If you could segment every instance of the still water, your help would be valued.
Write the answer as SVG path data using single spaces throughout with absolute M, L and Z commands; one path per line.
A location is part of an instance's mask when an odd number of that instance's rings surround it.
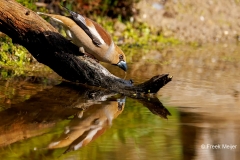
M 238 54 L 239 47 L 237 45 L 231 46 L 225 44 L 217 46 L 193 47 L 182 46 L 173 48 L 169 46 L 160 51 L 139 51 L 138 55 L 129 58 L 129 71 L 126 79 L 133 79 L 135 83 L 142 82 L 157 74 L 168 73 L 173 76 L 173 80 L 161 89 L 155 97 L 143 99 L 134 99 L 97 88 L 62 81 L 53 73 L 22 76 L 17 76 L 7 79 L 7 75 L 14 74 L 14 71 L 1 69 L 0 92 L 0 118 L 0 155 L 1 159 L 108 159 L 120 160 L 125 159 L 143 160 L 148 159 L 240 159 L 240 140 L 239 136 L 240 128 L 240 76 L 239 72 L 240 64 L 240 54 Z M 124 73 L 119 72 L 117 68 L 106 65 L 109 70 L 120 77 L 124 77 Z

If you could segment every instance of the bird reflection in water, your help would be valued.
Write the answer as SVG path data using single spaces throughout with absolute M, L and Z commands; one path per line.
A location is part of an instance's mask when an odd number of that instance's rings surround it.
M 112 121 L 120 114 L 121 114 L 124 108 L 125 102 L 125 98 L 121 99 L 117 99 L 116 101 L 111 101 L 103 102 L 99 104 L 95 104 L 87 108 L 74 117 L 70 123 L 65 129 L 65 131 L 58 140 L 53 142 L 49 144 L 48 148 L 51 149 L 60 148 L 69 146 L 67 150 L 63 153 L 66 153 L 70 151 L 77 150 L 86 145 L 90 142 L 94 140 L 98 137 L 102 135 L 106 130 L 108 128 L 112 125 Z

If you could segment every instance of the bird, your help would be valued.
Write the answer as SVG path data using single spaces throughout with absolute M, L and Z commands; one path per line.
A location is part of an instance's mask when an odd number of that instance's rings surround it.
M 99 24 L 92 20 L 77 13 L 72 11 L 67 8 L 63 7 L 69 12 L 70 16 L 65 16 L 54 14 L 50 14 L 39 12 L 36 14 L 48 16 L 49 17 L 58 23 L 62 25 L 66 33 L 66 37 L 72 41 L 75 45 L 79 47 L 79 50 L 85 54 L 90 56 L 99 61 L 109 63 L 117 66 L 126 72 L 127 68 L 126 57 L 123 51 L 114 43 L 112 38 L 110 34 Z

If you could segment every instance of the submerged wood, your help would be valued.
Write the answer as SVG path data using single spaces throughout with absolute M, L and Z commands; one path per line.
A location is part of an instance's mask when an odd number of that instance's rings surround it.
M 0 0 L 0 30 L 12 38 L 13 42 L 24 46 L 38 62 L 42 63 L 48 66 L 65 79 L 73 82 L 77 82 L 108 89 L 122 94 L 138 96 L 139 95 L 149 93 L 155 93 L 159 91 L 159 89 L 173 79 L 166 74 L 158 75 L 143 83 L 138 85 L 133 85 L 130 80 L 125 80 L 115 76 L 100 64 L 89 58 L 84 56 L 75 45 L 70 42 L 57 32 L 57 30 L 34 12 L 24 7 L 13 0 Z

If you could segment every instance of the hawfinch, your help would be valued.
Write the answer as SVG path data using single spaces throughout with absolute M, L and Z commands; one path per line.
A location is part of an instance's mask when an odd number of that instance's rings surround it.
M 86 54 L 88 54 L 93 57 L 100 61 L 116 65 L 125 71 L 127 71 L 127 67 L 125 54 L 123 52 L 113 41 L 111 36 L 98 24 L 92 20 L 74 12 L 67 9 L 69 12 L 71 16 L 69 17 L 59 15 L 42 13 L 40 12 L 36 12 L 40 15 L 43 15 L 48 16 L 63 26 L 67 36 L 67 38 L 71 40 L 75 45 L 79 47 L 80 50 Z

